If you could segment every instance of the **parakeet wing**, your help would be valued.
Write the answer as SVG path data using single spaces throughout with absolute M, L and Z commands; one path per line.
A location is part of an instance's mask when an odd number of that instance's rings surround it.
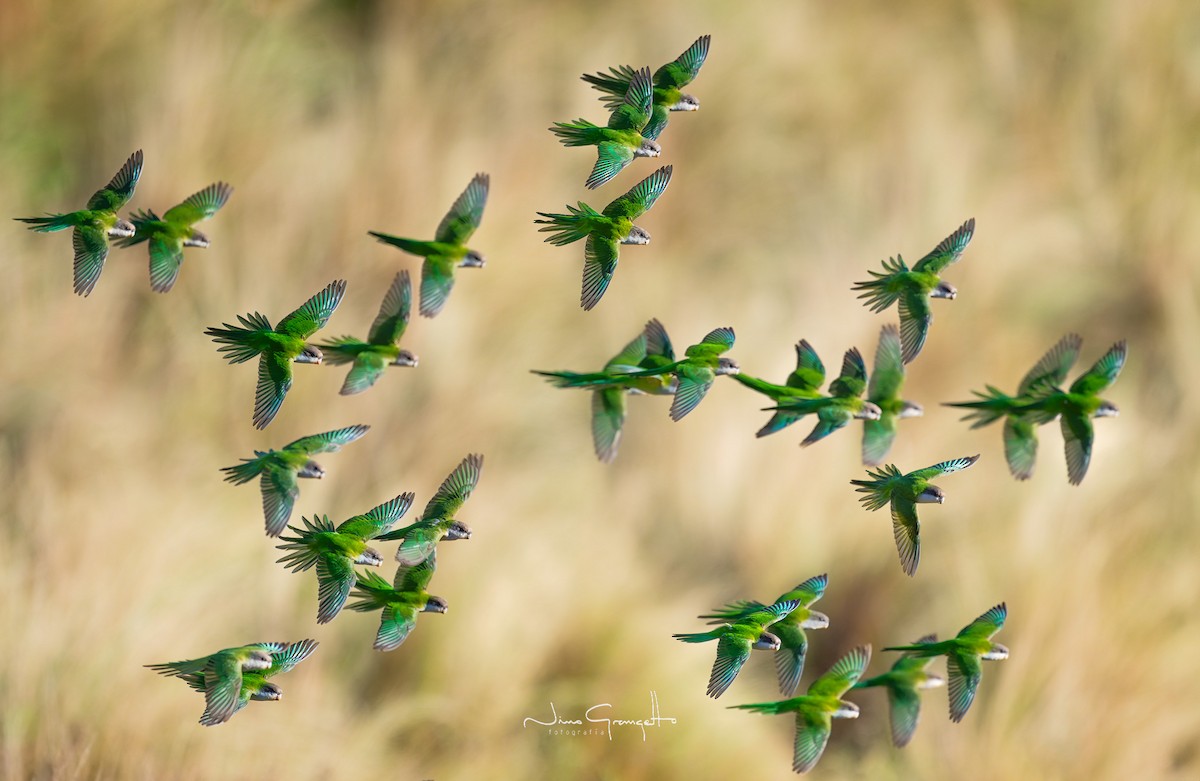
M 979 657 L 968 652 L 952 651 L 947 657 L 949 713 L 951 721 L 960 722 L 972 704 L 981 679 L 982 672 Z
M 374 644 L 374 649 L 385 652 L 391 651 L 400 646 L 405 640 L 415 626 L 416 618 L 416 611 L 410 608 L 399 610 L 392 606 L 386 606 L 382 612 L 380 626 Z
M 1082 340 L 1078 334 L 1068 334 L 1043 355 L 1035 365 L 1023 378 L 1018 387 L 1018 396 L 1023 395 L 1040 386 L 1059 387 L 1065 380 L 1067 374 L 1077 359 Z
M 798 414 L 782 410 L 777 410 L 763 427 L 756 432 L 756 437 L 764 437 L 782 430 L 799 420 L 802 416 Z
M 296 471 L 285 467 L 271 466 L 264 470 L 260 479 L 260 488 L 267 536 L 277 537 L 286 526 L 299 494 Z
M 404 536 L 403 541 L 394 558 L 403 565 L 412 566 L 418 564 L 434 554 L 437 543 L 441 540 L 442 533 L 439 529 L 430 527 L 420 527 L 412 530 Z
M 825 376 L 825 368 L 815 350 L 807 340 L 803 339 L 796 344 L 797 365 L 795 369 L 787 378 L 786 385 L 791 388 L 816 392 L 824 382 Z
M 589 235 L 585 245 L 585 261 L 581 297 L 582 309 L 591 310 L 604 295 L 617 267 L 619 248 L 616 242 L 591 235 Z
M 470 454 L 462 461 L 443 482 L 422 513 L 422 520 L 443 519 L 452 518 L 474 491 L 480 478 L 483 460 L 483 456 L 479 454 Z
M 669 413 L 672 421 L 679 421 L 697 407 L 713 384 L 716 376 L 712 370 L 706 367 L 698 367 L 686 364 L 677 369 L 677 387 Z
M 796 714 L 796 730 L 794 744 L 793 770 L 798 773 L 806 772 L 815 766 L 823 753 L 831 731 L 831 717 L 826 713 L 802 707 Z
M 1012 475 L 1020 481 L 1030 478 L 1035 468 L 1038 443 L 1035 425 L 1024 418 L 1009 416 L 1005 419 L 1003 430 L 1003 439 L 1006 460 Z
M 932 466 L 914 471 L 905 476 L 917 480 L 929 480 L 941 475 L 948 474 L 966 469 L 975 463 L 981 457 L 977 454 L 971 457 L 960 457 L 941 462 Z
M 607 127 L 613 130 L 628 130 L 639 132 L 644 128 L 650 117 L 652 105 L 653 90 L 649 68 L 638 69 L 631 81 L 621 105 L 611 114 Z
M 436 549 L 428 557 L 418 564 L 413 566 L 403 565 L 399 566 L 394 578 L 394 586 L 397 591 L 410 592 L 424 591 L 428 586 L 436 569 L 437 563 Z
M 426 317 L 436 316 L 444 307 L 454 285 L 453 266 L 440 259 L 432 257 L 428 257 L 423 261 L 420 294 L 420 314 Z
M 289 672 L 315 650 L 318 644 L 316 640 L 306 639 L 301 641 L 287 644 L 283 649 L 272 653 L 272 665 L 263 673 L 265 678 Z
M 711 331 L 702 339 L 700 344 L 705 345 L 713 345 L 721 348 L 721 352 L 727 351 L 733 347 L 735 343 L 735 334 L 733 329 L 729 327 L 721 327 Z
M 920 710 L 920 696 L 916 688 L 902 684 L 888 686 L 889 712 L 889 719 L 893 743 L 898 749 L 907 745 L 915 732 L 918 722 Z
M 407 491 L 373 508 L 364 514 L 352 517 L 336 527 L 339 533 L 353 536 L 365 541 L 377 538 L 386 533 L 410 509 L 416 494 Z
M 718 640 L 717 655 L 711 673 L 706 693 L 709 697 L 718 698 L 727 690 L 742 667 L 749 658 L 751 651 L 750 643 L 743 638 L 723 636 Z
M 644 359 L 646 355 L 646 339 L 643 331 L 627 344 L 604 365 L 604 373 L 614 373 L 624 371 L 636 370 Z
M 292 383 L 292 373 L 291 360 L 279 352 L 264 352 L 261 356 L 259 362 L 254 411 L 252 420 L 255 428 L 264 429 L 276 416 Z
M 898 398 L 905 374 L 901 350 L 900 335 L 895 325 L 889 324 L 882 327 L 868 387 L 868 398 L 876 403 L 880 400 L 890 400 Z
M 927 294 L 919 290 L 907 289 L 899 296 L 900 333 L 902 345 L 902 357 L 905 364 L 910 363 L 920 352 L 924 345 L 932 319 L 932 312 Z
M 324 327 L 343 297 L 346 287 L 346 280 L 335 280 L 293 312 L 288 315 L 278 323 L 275 330 L 279 333 L 302 339 L 307 339 Z
M 870 645 L 862 645 L 855 648 L 839 659 L 833 666 L 810 685 L 807 693 L 811 696 L 834 697 L 839 698 L 855 684 L 865 671 L 870 659 L 871 649 Z
M 323 554 L 318 559 L 316 567 L 319 588 L 318 593 L 319 604 L 317 621 L 321 624 L 328 623 L 339 613 L 346 601 L 350 592 L 356 581 L 351 561 L 343 556 Z
M 660 168 L 637 184 L 626 193 L 608 204 L 601 214 L 613 218 L 624 217 L 630 220 L 635 220 L 651 209 L 658 198 L 665 190 L 672 176 L 673 166 L 669 165 Z
M 661 88 L 681 88 L 694 80 L 706 59 L 711 41 L 711 35 L 702 35 L 694 43 L 675 60 L 660 67 L 654 74 L 653 80 L 654 86 Z
M 93 290 L 103 269 L 109 250 L 104 232 L 97 228 L 86 226 L 74 228 L 72 239 L 74 254 L 73 270 L 74 282 L 74 292 L 79 295 L 86 296 Z
M 368 338 L 369 343 L 379 345 L 391 345 L 396 343 L 402 336 L 408 324 L 411 310 L 412 294 L 411 282 L 407 269 L 397 273 L 386 294 L 377 316 L 371 326 Z
M 797 600 L 800 607 L 808 607 L 823 597 L 828 583 L 828 574 L 822 574 L 806 579 L 791 590 L 780 596 L 778 601 Z
M 781 694 L 786 697 L 794 696 L 802 676 L 808 644 L 806 633 L 800 626 L 784 621 L 773 624 L 771 632 L 780 638 L 781 646 L 774 654 L 779 685 Z
M 360 424 L 304 437 L 294 441 L 285 446 L 284 450 L 311 455 L 336 452 L 343 446 L 360 438 L 369 430 L 370 426 Z
M 872 466 L 878 465 L 886 456 L 893 444 L 897 433 L 897 416 L 890 412 L 884 411 L 878 420 L 864 420 L 862 444 L 862 460 L 865 465 Z
M 136 150 L 127 160 L 122 167 L 106 186 L 92 195 L 85 207 L 89 210 L 106 210 L 115 211 L 122 207 L 131 197 L 139 179 L 143 161 L 143 155 L 141 150 Z
M 920 559 L 919 523 L 914 502 L 906 497 L 894 494 L 892 498 L 891 509 L 894 537 L 903 571 L 910 576 L 915 575 Z
M 207 726 L 227 721 L 235 712 L 242 684 L 242 661 L 232 654 L 216 654 L 204 672 L 206 706 L 201 722 Z
M 1115 344 L 1084 374 L 1078 378 L 1070 387 L 1070 393 L 1090 395 L 1095 395 L 1103 391 L 1115 381 L 1125 363 L 1127 351 L 1127 344 L 1124 339 Z
M 621 433 L 626 416 L 626 392 L 620 388 L 607 388 L 594 391 L 592 395 L 591 424 L 595 452 L 598 459 L 605 463 L 611 463 L 617 455 Z
M 211 217 L 224 205 L 232 193 L 233 188 L 225 182 L 216 182 L 193 194 L 181 203 L 168 210 L 163 216 L 164 221 L 170 222 L 178 225 L 190 225 Z
M 1094 429 L 1091 419 L 1074 410 L 1068 410 L 1061 416 L 1061 424 L 1069 482 L 1073 485 L 1080 485 L 1088 470 L 1094 439 Z
M 825 438 L 835 431 L 844 427 L 853 419 L 851 413 L 844 409 L 836 407 L 823 407 L 818 412 L 818 421 L 811 432 L 801 443 L 801 447 L 807 447 Z
M 867 385 L 867 373 L 864 361 L 861 354 L 857 348 L 851 348 L 845 352 L 840 375 L 829 385 L 829 392 L 834 396 L 846 398 L 855 398 L 861 396 Z
M 614 142 L 604 141 L 597 145 L 597 161 L 584 185 L 590 189 L 594 189 L 610 181 L 634 159 L 634 150 L 623 144 Z
M 645 325 L 646 347 L 647 356 L 655 356 L 663 358 L 670 362 L 676 360 L 673 346 L 664 326 L 656 319 L 652 319 Z
M 355 358 L 354 363 L 347 375 L 339 392 L 340 395 L 352 395 L 363 392 L 375 384 L 386 370 L 387 360 L 380 354 L 373 352 L 362 352 Z
M 984 639 L 989 639 L 1003 627 L 1007 614 L 1006 603 L 1000 603 L 987 611 L 961 630 L 958 634 L 957 638 Z
M 183 245 L 180 239 L 156 235 L 148 240 L 149 264 L 149 276 L 153 292 L 166 293 L 173 287 L 178 276 L 183 260 Z
M 975 226 L 975 218 L 970 218 L 955 231 L 939 243 L 936 248 L 919 260 L 913 267 L 914 272 L 923 272 L 937 274 L 958 260 L 973 237 Z
M 437 242 L 459 245 L 463 245 L 480 225 L 490 188 L 490 176 L 485 173 L 477 173 L 440 223 L 435 236 Z

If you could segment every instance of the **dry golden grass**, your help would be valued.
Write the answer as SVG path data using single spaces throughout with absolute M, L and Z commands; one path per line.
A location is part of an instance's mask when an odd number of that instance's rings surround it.
M 1199 6 L 1185 1 L 1064 3 L 1022 1 L 774 4 L 618 3 L 590 12 L 555 3 L 16 2 L 0 3 L 0 215 L 27 215 L 79 204 L 138 146 L 148 161 L 132 207 L 166 207 L 217 178 L 237 187 L 168 297 L 149 292 L 144 249 L 116 251 L 90 299 L 70 295 L 70 240 L 9 227 L 0 234 L 0 331 L 8 337 L 0 403 L 0 489 L 6 500 L 0 549 L 0 774 L 8 778 L 708 778 L 787 774 L 791 723 L 724 709 L 775 694 L 770 661 L 756 657 L 719 703 L 703 697 L 713 649 L 674 642 L 702 610 L 739 596 L 771 597 L 804 577 L 828 570 L 830 630 L 815 634 L 806 681 L 856 642 L 897 643 L 934 629 L 946 635 L 997 601 L 1008 600 L 1010 661 L 988 665 L 977 703 L 961 726 L 946 721 L 944 693 L 930 692 L 917 738 L 903 753 L 889 747 L 882 693 L 858 693 L 863 719 L 839 723 L 817 773 L 823 778 L 1191 778 L 1200 773 L 1198 434 L 1200 297 Z M 982 451 L 978 466 L 945 482 L 950 501 L 927 512 L 922 570 L 910 581 L 898 569 L 885 515 L 862 512 L 847 481 L 860 474 L 857 427 L 801 452 L 798 430 L 757 442 L 760 398 L 722 379 L 698 413 L 673 425 L 661 399 L 635 399 L 619 461 L 606 468 L 592 458 L 584 394 L 554 391 L 526 370 L 596 367 L 655 315 L 682 347 L 719 324 L 736 327 L 741 366 L 768 379 L 787 373 L 795 340 L 809 337 L 831 368 L 850 344 L 872 353 L 884 317 L 861 308 L 848 287 L 889 253 L 915 258 L 970 215 L 980 226 L 965 261 L 950 273 L 959 300 L 935 303 L 935 329 L 905 388 L 928 413 L 904 424 L 893 458 L 905 468 Z M 218 469 L 255 449 L 357 421 L 373 425 L 363 441 L 325 460 L 327 480 L 304 484 L 298 512 L 347 517 L 406 489 L 424 503 L 448 469 L 470 450 L 487 454 L 483 483 L 464 514 L 477 535 L 444 551 L 432 589 L 452 604 L 389 656 L 370 651 L 375 618 L 351 614 L 317 628 L 314 579 L 284 572 L 262 531 L 257 489 L 223 485 Z M 337 397 L 342 371 L 304 365 L 279 419 L 263 434 L 249 427 L 254 369 L 224 365 L 202 328 L 255 308 L 276 319 L 336 276 L 350 285 L 328 334 L 365 330 L 391 275 L 414 261 L 368 239 L 367 228 L 427 234 L 476 169 L 492 173 L 493 196 L 476 242 L 490 265 L 464 273 L 444 314 L 415 323 L 405 341 L 422 359 L 361 397 Z M 582 249 L 543 245 L 532 214 L 583 198 L 601 206 L 654 167 L 642 160 L 597 195 L 582 190 L 591 154 L 562 148 L 545 129 L 552 120 L 602 114 L 578 74 L 623 62 L 661 64 L 706 31 L 715 34 L 711 56 L 694 88 L 704 108 L 671 122 L 661 162 L 677 165 L 671 188 L 644 222 L 654 244 L 630 248 L 606 300 L 591 314 L 576 307 Z M 1128 337 L 1131 360 L 1111 394 L 1123 416 L 1098 422 L 1097 454 L 1083 487 L 1067 486 L 1058 432 L 1046 427 L 1037 475 L 1020 485 L 1006 475 L 997 428 L 973 432 L 939 405 L 989 381 L 1009 388 L 1046 347 L 1071 330 L 1085 335 L 1083 364 Z M 283 680 L 284 702 L 254 705 L 221 729 L 199 728 L 200 698 L 140 666 L 253 640 L 318 638 L 315 656 Z M 553 737 L 522 728 L 522 718 L 612 702 L 614 717 L 648 716 L 650 689 L 677 723 L 648 735 Z

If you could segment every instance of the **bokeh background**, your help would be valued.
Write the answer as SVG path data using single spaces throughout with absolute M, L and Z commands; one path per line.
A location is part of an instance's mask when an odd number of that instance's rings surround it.
M 0 411 L 0 773 L 9 778 L 203 779 L 314 778 L 781 778 L 789 775 L 793 724 L 723 707 L 775 698 L 771 660 L 755 657 L 720 702 L 703 696 L 715 647 L 680 645 L 670 634 L 702 627 L 694 615 L 734 597 L 769 599 L 810 575 L 828 571 L 830 629 L 814 634 L 805 684 L 855 643 L 901 643 L 933 630 L 948 635 L 993 604 L 1008 600 L 1010 661 L 987 664 L 979 697 L 962 725 L 947 722 L 944 690 L 927 693 L 921 729 L 904 752 L 889 746 L 883 692 L 857 692 L 862 719 L 839 722 L 816 775 L 827 778 L 1194 778 L 1200 775 L 1200 584 L 1198 355 L 1200 219 L 1200 6 L 1188 1 L 769 3 L 164 2 L 8 0 L 0 8 L 0 215 L 19 216 L 77 208 L 139 147 L 147 162 L 131 208 L 164 209 L 218 178 L 237 188 L 167 297 L 148 290 L 145 249 L 116 250 L 90 299 L 71 295 L 69 236 L 32 234 L 11 221 L 0 234 L 0 329 L 6 336 Z M 868 313 L 848 288 L 888 254 L 917 258 L 971 215 L 979 227 L 964 260 L 949 272 L 960 298 L 935 304 L 934 330 L 905 387 L 927 415 L 904 423 L 892 459 L 907 469 L 981 451 L 977 467 L 946 479 L 947 504 L 925 510 L 923 563 L 915 580 L 900 572 L 886 514 L 862 511 L 847 481 L 861 475 L 858 424 L 807 450 L 796 447 L 808 424 L 756 441 L 763 399 L 723 378 L 691 417 L 671 424 L 664 399 L 634 399 L 618 462 L 606 467 L 592 457 L 586 394 L 551 389 L 528 369 L 596 369 L 652 317 L 662 318 L 680 349 L 719 325 L 735 326 L 742 368 L 778 382 L 792 367 L 794 341 L 808 337 L 834 375 L 842 351 L 855 344 L 870 358 L 886 316 Z M 370 650 L 377 617 L 350 613 L 317 627 L 315 577 L 285 572 L 263 530 L 257 485 L 227 486 L 217 468 L 306 434 L 361 422 L 373 431 L 325 463 L 327 479 L 304 482 L 297 512 L 345 518 L 410 489 L 422 503 L 466 452 L 486 453 L 484 479 L 463 515 L 476 537 L 445 549 L 431 590 L 450 600 L 448 615 L 425 615 L 404 647 L 386 656 Z M 474 245 L 489 258 L 486 270 L 464 272 L 444 313 L 414 322 L 404 340 L 422 359 L 359 397 L 338 397 L 343 370 L 303 366 L 279 418 L 263 433 L 250 428 L 254 369 L 227 366 L 201 331 L 247 310 L 278 318 L 338 276 L 350 284 L 327 335 L 366 331 L 392 274 L 418 262 L 369 239 L 368 228 L 426 237 L 477 169 L 492 173 L 492 197 Z M 1123 414 L 1098 422 L 1094 463 L 1082 487 L 1067 486 L 1058 430 L 1045 427 L 1037 474 L 1025 484 L 1007 476 L 998 427 L 972 432 L 942 403 L 990 382 L 1010 389 L 1042 352 L 1071 330 L 1085 336 L 1080 371 L 1122 337 L 1131 357 L 1110 397 Z M 545 128 L 554 120 L 605 115 L 579 74 L 622 63 L 658 67 L 706 32 L 715 38 L 695 88 L 702 110 L 672 118 L 660 162 L 641 160 L 596 194 L 582 188 L 593 154 L 561 147 Z M 676 165 L 670 189 L 643 221 L 652 245 L 627 248 L 613 286 L 594 313 L 577 308 L 582 246 L 551 248 L 533 228 L 534 213 L 583 199 L 601 207 L 663 162 Z M 254 704 L 223 728 L 200 729 L 201 698 L 141 666 L 253 641 L 318 638 L 319 652 L 282 680 L 283 702 Z M 521 722 L 611 702 L 613 718 L 648 718 L 651 690 L 673 725 L 606 736 L 553 736 Z

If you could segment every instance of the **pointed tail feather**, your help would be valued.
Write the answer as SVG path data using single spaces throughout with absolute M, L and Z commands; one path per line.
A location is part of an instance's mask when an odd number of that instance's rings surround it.
M 563 246 L 588 237 L 590 229 L 589 221 L 601 215 L 585 203 L 579 202 L 577 208 L 567 204 L 568 214 L 544 213 L 538 211 L 538 215 L 547 219 L 534 220 L 535 224 L 543 225 L 538 231 L 552 234 L 546 241 L 556 246 Z
M 857 298 L 866 299 L 865 305 L 875 312 L 880 312 L 886 309 L 896 302 L 900 295 L 900 290 L 889 290 L 888 286 L 895 274 L 909 271 L 902 258 L 898 257 L 883 261 L 883 272 L 867 271 L 874 279 L 853 284 L 852 290 L 861 294 Z
M 636 72 L 631 66 L 625 65 L 612 68 L 607 73 L 583 74 L 581 79 L 603 94 L 601 99 L 610 111 L 617 109 L 622 103 Z
M 586 120 L 579 119 L 572 122 L 564 123 L 556 122 L 549 130 L 557 136 L 562 144 L 569 147 L 574 147 L 596 145 L 604 140 L 600 127 Z
M 279 539 L 284 543 L 276 547 L 280 550 L 288 552 L 276 562 L 282 563 L 294 572 L 301 572 L 314 566 L 320 558 L 320 553 L 312 546 L 313 540 L 317 533 L 334 531 L 334 527 L 327 517 L 323 517 L 311 523 L 307 518 L 301 518 L 306 528 L 302 529 L 289 525 L 288 529 L 296 533 L 294 537 L 283 536 Z
M 673 634 L 672 638 L 688 643 L 701 643 L 719 639 L 720 633 L 713 631 L 700 633 L 687 633 Z
M 247 459 L 242 459 L 242 463 L 219 469 L 226 474 L 224 480 L 240 486 L 258 476 L 264 469 L 268 460 L 266 454 L 256 452 L 256 457 Z
M 424 257 L 430 255 L 433 251 L 429 242 L 404 238 L 374 231 L 368 231 L 369 235 L 374 237 L 381 242 L 398 248 L 408 253 L 415 255 Z
M 222 322 L 222 328 L 212 327 L 205 330 L 205 334 L 211 336 L 215 342 L 221 345 L 218 349 L 231 364 L 235 364 L 251 360 L 267 349 L 269 343 L 265 338 L 265 334 L 273 331 L 270 322 L 260 313 L 256 312 L 245 316 L 239 315 L 237 319 L 241 323 L 241 327 Z
M 979 399 L 975 401 L 946 403 L 945 406 L 972 410 L 961 419 L 972 422 L 971 429 L 983 427 L 1003 417 L 1014 410 L 1018 404 L 1018 399 L 1009 396 L 993 386 L 988 385 L 985 392 L 972 391 Z
M 29 224 L 32 231 L 39 232 L 54 232 L 75 227 L 75 214 L 70 212 L 65 214 L 52 214 L 40 217 L 13 218 L 17 221 Z
M 341 336 L 317 345 L 323 355 L 323 362 L 330 365 L 340 365 L 353 362 L 357 356 L 360 348 L 368 346 L 365 342 L 351 336 Z

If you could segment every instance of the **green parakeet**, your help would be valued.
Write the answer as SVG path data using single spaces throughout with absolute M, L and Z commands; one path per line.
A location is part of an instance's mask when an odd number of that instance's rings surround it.
M 649 67 L 634 72 L 623 98 L 612 112 L 606 127 L 601 127 L 583 119 L 565 123 L 556 122 L 549 130 L 567 147 L 596 146 L 598 155 L 596 164 L 584 185 L 592 190 L 611 180 L 636 157 L 659 157 L 661 149 L 657 142 L 641 134 L 651 119 L 653 94 Z
M 766 396 L 777 403 L 796 398 L 816 399 L 821 397 L 819 390 L 825 379 L 825 369 L 818 355 L 808 341 L 803 339 L 795 345 L 797 360 L 796 368 L 787 378 L 784 385 L 773 384 L 742 372 L 733 375 L 734 379 L 741 384 Z M 756 437 L 763 437 L 777 432 L 800 419 L 800 415 L 783 411 L 777 411 L 766 424 L 756 433 Z
M 221 346 L 219 350 L 232 365 L 259 357 L 258 376 L 253 417 L 254 428 L 263 429 L 275 418 L 292 383 L 292 363 L 319 364 L 324 360 L 320 349 L 307 343 L 307 339 L 323 328 L 340 302 L 346 287 L 346 280 L 336 280 L 284 318 L 273 328 L 267 318 L 258 312 L 238 317 L 241 327 L 224 323 L 222 328 L 211 327 L 204 332 Z
M 780 639 L 780 647 L 775 654 L 775 661 L 781 693 L 785 696 L 794 695 L 802 675 L 808 644 L 806 629 L 821 629 L 829 627 L 829 619 L 827 615 L 811 609 L 811 605 L 823 597 L 828 581 L 827 573 L 808 579 L 778 597 L 775 604 L 794 600 L 798 605 L 773 625 L 770 632 Z M 724 609 L 699 617 L 713 620 L 710 622 L 736 621 L 767 607 L 758 601 L 741 601 L 728 604 Z
M 1060 388 L 1078 356 L 1081 340 L 1078 335 L 1072 334 L 1065 337 L 1041 358 L 1021 382 L 1016 396 L 1009 397 L 990 385 L 985 393 L 976 392 L 979 401 L 952 403 L 948 405 L 973 410 L 963 420 L 974 420 L 972 428 L 983 426 L 1001 417 L 1005 417 L 1004 440 L 1006 457 L 1011 473 L 1019 479 L 1027 479 L 1032 473 L 1036 459 L 1037 443 L 1035 427 L 1060 418 L 1063 435 L 1069 482 L 1073 485 L 1079 485 L 1087 474 L 1094 441 L 1093 417 L 1116 417 L 1119 413 L 1118 406 L 1098 396 L 1116 380 L 1126 360 L 1127 344 L 1124 339 L 1115 344 L 1065 391 Z
M 900 335 L 895 325 L 889 324 L 882 328 L 867 392 L 867 400 L 880 409 L 879 419 L 864 419 L 862 446 L 862 457 L 864 465 L 873 466 L 878 465 L 890 450 L 896 436 L 898 420 L 923 415 L 923 408 L 918 404 L 900 398 L 900 391 L 904 381 L 905 371 L 902 359 Z
M 889 719 L 893 744 L 900 749 L 909 743 L 918 725 L 920 710 L 920 690 L 946 685 L 945 679 L 927 670 L 933 657 L 918 657 L 907 651 L 894 664 L 888 672 L 857 683 L 854 688 L 886 687 L 888 693 L 889 707 Z M 929 634 L 917 640 L 916 644 L 926 644 L 936 642 L 936 634 Z
M 609 463 L 615 459 L 626 414 L 626 394 L 672 395 L 677 385 L 674 377 L 671 373 L 627 379 L 623 376 L 627 373 L 651 370 L 674 363 L 675 359 L 672 345 L 663 325 L 656 319 L 652 319 L 638 336 L 608 361 L 600 372 L 587 374 L 564 371 L 552 372 L 533 370 L 533 373 L 546 377 L 558 388 L 583 388 L 592 390 L 592 414 L 591 425 L 596 456 L 604 463 Z
M 196 223 L 212 217 L 227 201 L 234 189 L 226 183 L 217 182 L 189 196 L 186 200 L 170 209 L 160 217 L 151 210 L 140 211 L 131 216 L 135 231 L 132 237 L 122 239 L 119 246 L 130 247 L 142 242 L 148 242 L 150 283 L 155 292 L 166 293 L 174 286 L 184 259 L 184 247 L 206 248 L 211 244 L 206 235 L 192 227 Z
M 242 459 L 242 463 L 220 469 L 227 474 L 224 479 L 236 485 L 241 485 L 260 475 L 260 485 L 267 535 L 274 538 L 281 533 L 290 518 L 295 502 L 299 495 L 298 478 L 323 478 L 325 470 L 310 456 L 338 451 L 342 446 L 361 438 L 369 428 L 366 424 L 344 428 L 304 437 L 290 443 L 279 450 L 255 451 L 255 457 Z
M 874 511 L 890 503 L 894 536 L 903 570 L 910 576 L 915 575 L 920 556 L 920 527 L 916 512 L 916 503 L 944 503 L 944 491 L 928 482 L 940 475 L 948 474 L 968 468 L 978 460 L 979 455 L 945 461 L 904 475 L 891 463 L 876 471 L 867 470 L 871 480 L 850 480 L 851 484 L 857 486 L 856 491 L 865 495 L 859 499 L 866 509 Z
M 867 375 L 864 361 L 857 348 L 852 348 L 844 354 L 841 373 L 829 386 L 830 395 L 811 398 L 793 397 L 782 400 L 776 407 L 766 408 L 777 413 L 767 425 L 775 430 L 785 427 L 798 418 L 808 414 L 816 414 L 818 421 L 813 430 L 801 443 L 802 448 L 819 441 L 857 419 L 877 420 L 882 414 L 876 405 L 861 398 L 867 386 Z
M 439 224 L 433 241 L 423 241 L 399 237 L 374 231 L 368 232 L 381 242 L 398 248 L 407 253 L 423 257 L 419 312 L 422 316 L 432 318 L 442 310 L 454 285 L 454 268 L 483 268 L 486 260 L 481 253 L 467 247 L 466 243 L 480 225 L 489 193 L 490 177 L 485 173 L 477 173 Z
M 449 475 L 426 506 L 419 520 L 408 526 L 389 532 L 378 537 L 382 541 L 403 540 L 396 554 L 396 560 L 405 566 L 415 566 L 432 555 L 438 542 L 444 539 L 448 540 L 469 539 L 472 531 L 466 524 L 454 517 L 476 488 L 481 475 L 483 456 L 479 454 L 469 454 Z
M 557 246 L 563 246 L 585 238 L 585 260 L 581 297 L 581 307 L 590 311 L 603 296 L 615 273 L 619 258 L 620 244 L 646 245 L 650 242 L 650 234 L 633 222 L 650 209 L 666 188 L 672 176 L 673 167 L 668 165 L 659 169 L 598 212 L 583 202 L 579 202 L 577 207 L 567 206 L 569 214 L 537 213 L 544 218 L 533 221 L 542 226 L 538 231 L 552 234 L 546 241 Z
M 903 363 L 910 363 L 920 352 L 925 342 L 933 318 L 930 303 L 931 298 L 955 299 L 957 292 L 954 287 L 940 278 L 940 273 L 959 259 L 973 237 L 975 222 L 972 217 L 916 263 L 910 271 L 900 255 L 883 262 L 883 272 L 868 271 L 875 279 L 854 284 L 853 290 L 860 292 L 859 298 L 866 299 L 865 305 L 879 313 L 898 301 Z
M 276 547 L 288 552 L 278 560 L 294 572 L 301 572 L 316 566 L 319 591 L 318 623 L 324 624 L 330 621 L 340 612 L 356 580 L 353 564 L 379 566 L 383 559 L 376 550 L 367 545 L 369 541 L 379 539 L 407 512 L 414 499 L 414 493 L 404 493 L 364 514 L 354 516 L 335 527 L 326 515 L 311 522 L 304 518 L 305 529 L 287 526 L 297 536 L 280 538 L 285 543 Z
M 793 770 L 798 773 L 806 772 L 814 767 L 822 755 L 829 738 L 833 718 L 857 718 L 859 714 L 858 706 L 841 698 L 860 678 L 868 665 L 871 653 L 871 645 L 863 645 L 855 648 L 836 662 L 830 669 L 810 685 L 807 694 L 776 702 L 745 704 L 730 707 L 771 715 L 794 713 L 796 726 L 795 732 Z
M 799 606 L 798 600 L 785 600 L 742 615 L 731 623 L 727 623 L 706 632 L 673 634 L 672 637 L 686 643 L 700 643 L 718 640 L 716 659 L 711 672 L 706 694 L 712 698 L 719 698 L 729 687 L 749 657 L 752 650 L 780 650 L 781 638 L 766 630 Z
M 436 569 L 436 550 L 427 558 L 415 566 L 399 565 L 392 585 L 374 572 L 357 572 L 357 585 L 353 595 L 360 600 L 347 605 L 348 609 L 363 612 L 382 610 L 380 626 L 373 647 L 377 650 L 386 652 L 398 648 L 413 630 L 419 612 L 445 613 L 449 609 L 446 601 L 441 597 L 430 595 L 426 589 Z
M 30 230 L 38 232 L 54 232 L 71 228 L 73 232 L 74 266 L 74 292 L 85 297 L 93 290 L 103 269 L 109 250 L 109 239 L 128 238 L 136 235 L 133 223 L 120 218 L 117 213 L 132 197 L 142 169 L 143 153 L 137 149 L 107 185 L 93 194 L 83 210 L 67 213 L 15 219 L 31 225 Z
M 703 35 L 675 60 L 664 65 L 654 72 L 651 82 L 653 87 L 651 118 L 640 134 L 647 139 L 656 140 L 668 123 L 668 113 L 674 111 L 696 111 L 700 105 L 698 99 L 681 91 L 695 79 L 708 54 L 711 39 L 711 35 Z M 629 65 L 613 67 L 608 73 L 585 74 L 581 78 L 603 94 L 601 98 L 608 109 L 615 110 L 620 106 L 637 71 Z
M 215 653 L 194 659 L 145 666 L 163 675 L 186 678 L 197 677 L 206 696 L 206 706 L 201 722 L 207 726 L 227 721 L 238 709 L 238 702 L 245 674 L 269 669 L 273 663 L 273 654 L 281 652 L 287 647 L 282 643 L 255 643 L 249 645 L 224 649 Z
M 357 394 L 371 387 L 381 377 L 388 366 L 417 367 L 418 359 L 411 351 L 399 348 L 398 343 L 406 328 L 411 308 L 412 292 L 408 271 L 401 271 L 395 277 L 385 296 L 379 312 L 370 329 L 366 343 L 352 336 L 343 336 L 318 345 L 330 365 L 353 363 L 340 391 L 341 395 Z
M 1001 660 L 1009 658 L 1008 648 L 990 639 L 1004 626 L 1007 613 L 1006 604 L 1002 602 L 986 612 L 960 631 L 955 638 L 939 642 L 920 642 L 910 645 L 886 647 L 882 650 L 908 651 L 915 659 L 944 655 L 947 659 L 949 712 L 951 721 L 960 722 L 972 704 L 982 677 L 981 660 Z
M 272 662 L 268 669 L 244 672 L 239 693 L 231 716 L 241 710 L 251 701 L 276 701 L 282 699 L 282 691 L 267 679 L 290 671 L 314 651 L 319 643 L 310 639 L 287 644 L 272 654 Z M 206 692 L 205 676 L 201 673 L 191 673 L 180 677 L 192 688 L 200 692 Z M 201 725 L 210 726 L 221 723 L 225 720 L 214 720 L 207 712 L 200 720 Z M 269 644 L 275 646 L 281 644 Z

